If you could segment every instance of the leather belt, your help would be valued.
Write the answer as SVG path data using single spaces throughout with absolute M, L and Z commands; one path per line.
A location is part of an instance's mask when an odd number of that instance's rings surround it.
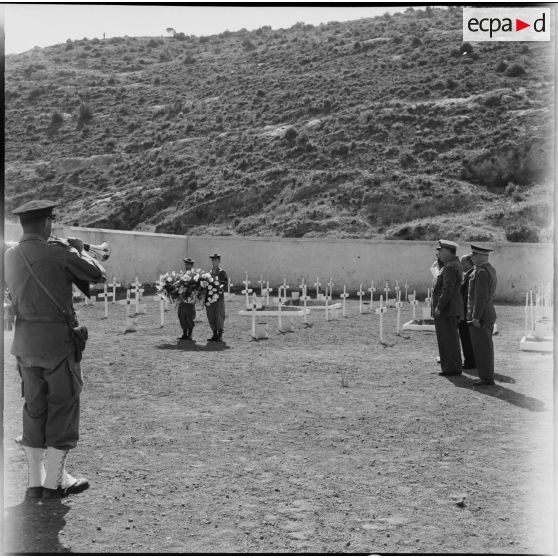
M 66 323 L 65 317 L 58 315 L 34 315 L 36 314 L 21 315 L 19 314 L 16 316 L 18 321 L 34 322 L 43 323 Z

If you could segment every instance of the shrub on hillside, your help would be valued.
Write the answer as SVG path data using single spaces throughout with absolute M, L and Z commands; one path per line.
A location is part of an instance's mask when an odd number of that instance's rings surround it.
M 91 107 L 88 103 L 82 102 L 79 107 L 77 128 L 80 129 L 86 124 L 92 120 L 93 116 L 93 112 Z
M 58 111 L 54 111 L 52 114 L 51 119 L 51 125 L 54 126 L 58 126 L 62 124 L 64 120 L 62 113 Z
M 500 73 L 505 71 L 508 67 L 507 63 L 503 60 L 501 60 L 496 67 L 496 71 Z
M 43 88 L 41 87 L 36 87 L 38 88 L 34 88 L 29 92 L 28 99 L 29 101 L 33 101 L 39 98 L 43 93 Z
M 473 53 L 473 49 L 472 45 L 468 42 L 465 42 L 460 46 L 459 50 L 459 54 L 462 55 L 470 55 Z
M 518 242 L 535 243 L 539 242 L 539 237 L 538 228 L 532 225 L 512 223 L 505 228 L 506 240 L 513 242 Z
M 293 142 L 296 138 L 298 134 L 295 128 L 291 127 L 290 127 L 285 131 L 284 138 L 284 139 L 288 141 L 289 142 Z
M 445 83 L 445 87 L 452 90 L 458 87 L 458 83 L 455 79 L 451 78 L 447 78 L 446 82 Z
M 513 63 L 506 71 L 506 75 L 509 77 L 518 77 L 523 75 L 526 73 L 524 68 L 521 64 Z

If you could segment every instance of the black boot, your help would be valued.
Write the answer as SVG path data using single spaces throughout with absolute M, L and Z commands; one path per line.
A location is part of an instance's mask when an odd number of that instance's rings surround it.
M 187 335 L 186 339 L 188 340 L 192 340 L 192 338 L 193 328 L 191 328 L 187 330 Z
M 179 340 L 184 340 L 188 339 L 188 330 L 186 329 L 187 330 L 183 330 L 183 334 L 182 336 L 177 338 Z
M 217 339 L 217 331 L 215 330 L 213 330 L 213 336 L 210 338 L 206 340 L 208 341 L 216 341 Z
M 217 332 L 217 336 L 215 340 L 221 342 L 222 340 L 223 330 L 218 330 Z

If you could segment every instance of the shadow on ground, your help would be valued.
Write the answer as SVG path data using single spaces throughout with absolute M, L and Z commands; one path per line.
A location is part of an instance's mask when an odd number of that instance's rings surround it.
M 43 554 L 69 554 L 71 550 L 63 546 L 59 540 L 59 534 L 66 524 L 65 516 L 71 507 L 58 500 L 43 501 L 39 499 L 30 499 L 26 498 L 21 504 L 5 509 L 3 552 L 7 554 L 36 554 L 39 548 Z
M 476 378 L 476 376 L 472 378 L 462 375 L 458 376 L 447 376 L 446 378 L 453 383 L 456 387 L 479 391 L 489 396 L 497 398 L 519 407 L 527 409 L 534 412 L 541 412 L 545 410 L 545 403 L 539 400 L 514 391 L 508 388 L 497 384 L 494 386 L 474 386 L 473 382 Z M 504 381 L 501 375 L 495 374 L 495 381 Z M 508 378 L 506 375 L 504 378 Z
M 205 345 L 200 345 L 195 342 L 197 341 L 178 341 L 177 344 L 172 344 L 168 343 L 166 344 L 156 345 L 155 349 L 166 350 L 176 350 L 188 352 L 196 352 L 205 351 L 214 352 L 223 351 L 231 348 L 224 342 L 209 342 Z

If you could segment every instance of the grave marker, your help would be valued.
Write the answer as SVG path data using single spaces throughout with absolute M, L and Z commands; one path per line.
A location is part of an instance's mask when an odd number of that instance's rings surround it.
M 100 299 L 104 299 L 104 318 L 108 318 L 108 299 L 111 295 L 108 291 L 107 285 L 105 282 L 104 286 L 104 290 L 103 293 L 97 294 L 97 298 Z
M 342 313 L 343 317 L 346 317 L 346 299 L 349 295 L 346 291 L 346 287 L 344 284 L 343 289 L 343 293 L 339 295 L 341 296 L 339 297 L 343 299 Z
M 359 291 L 356 293 L 359 297 L 359 313 L 362 314 L 363 312 L 363 307 L 362 298 L 365 293 L 362 290 L 362 284 L 360 284 L 359 287 Z
M 126 289 L 126 299 L 118 302 L 121 305 L 125 305 L 126 309 L 126 323 L 124 333 L 137 331 L 137 324 L 135 320 L 131 317 L 130 312 L 130 306 L 131 302 L 130 295 L 130 289 Z
M 132 285 L 134 288 L 130 289 L 130 293 L 134 294 L 135 304 L 135 314 L 137 315 L 146 313 L 145 305 L 140 303 L 144 290 L 139 282 L 136 276 L 135 281 Z
M 316 300 L 320 299 L 319 298 L 319 289 L 321 285 L 321 284 L 319 281 L 319 277 L 317 277 L 317 279 L 314 285 L 316 288 Z
M 333 288 L 334 284 L 331 276 L 330 279 L 328 283 L 327 282 L 327 286 L 328 288 L 329 286 L 329 300 L 333 300 Z M 328 296 L 327 292 L 327 288 L 326 287 L 326 299 Z
M 303 301 L 303 307 L 304 311 L 303 320 L 304 324 L 307 324 L 307 312 L 306 314 L 307 306 L 307 301 L 311 299 L 310 298 L 307 294 L 307 286 L 304 282 L 304 278 L 301 286 L 302 290 L 302 295 L 299 299 Z
M 246 302 L 245 304 L 247 309 L 251 308 L 250 307 L 250 300 L 249 295 L 252 294 L 253 290 L 248 288 L 248 284 L 249 286 L 250 282 L 248 279 L 248 274 L 246 271 L 246 278 L 242 283 L 244 284 L 245 288 L 240 293 L 245 294 L 246 298 Z
M 383 295 L 380 295 L 379 306 L 375 311 L 376 314 L 379 314 L 379 331 L 380 343 L 385 344 L 384 340 L 383 339 L 383 314 L 387 312 L 388 308 L 383 306 Z
M 373 293 L 374 293 L 376 289 L 374 287 L 374 282 L 372 279 L 371 283 L 371 287 L 367 290 L 370 292 L 370 309 L 372 312 L 373 306 Z
M 232 300 L 233 300 L 234 296 L 230 291 L 230 290 L 233 285 L 233 284 L 229 277 L 228 280 L 227 287 L 227 291 L 225 294 L 225 300 L 229 301 Z

